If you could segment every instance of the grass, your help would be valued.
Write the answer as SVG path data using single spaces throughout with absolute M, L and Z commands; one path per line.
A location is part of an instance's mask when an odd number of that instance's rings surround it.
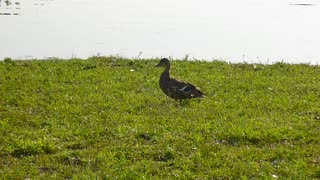
M 26 61 L 18 61 L 7 58 L 0 63 L 0 179 L 7 179 L 148 179 L 287 179 L 320 179 L 320 67 L 303 64 L 288 64 L 280 62 L 271 65 L 239 63 L 233 64 L 217 61 L 210 62 L 196 61 L 172 61 L 172 75 L 195 84 L 207 95 L 202 101 L 192 100 L 182 104 L 166 97 L 158 87 L 158 80 L 162 70 L 154 67 L 159 60 L 136 60 L 111 57 L 93 57 L 86 60 L 72 59 L 68 60 Z

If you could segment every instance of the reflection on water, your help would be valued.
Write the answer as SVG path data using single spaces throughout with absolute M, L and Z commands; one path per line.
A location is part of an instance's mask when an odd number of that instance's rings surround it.
M 17 15 L 21 14 L 19 12 L 21 8 L 21 3 L 19 1 L 3 0 L 5 1 L 0 0 L 0 15 Z
M 0 15 L 21 15 L 21 10 L 22 4 L 20 0 L 15 1 L 13 0 L 0 0 Z M 42 6 L 46 5 L 46 2 L 50 1 L 54 1 L 52 0 L 33 0 L 32 4 L 35 6 Z
M 304 3 L 291 3 L 293 4 L 289 4 L 292 5 L 305 6 L 312 6 L 316 4 Z

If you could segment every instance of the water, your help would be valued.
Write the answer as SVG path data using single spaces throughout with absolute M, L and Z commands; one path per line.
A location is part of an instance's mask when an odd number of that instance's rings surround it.
M 96 55 L 117 55 L 127 57 L 151 58 L 156 57 L 172 57 L 181 59 L 187 56 L 190 59 L 204 59 L 209 60 L 216 59 L 234 62 L 253 62 L 270 63 L 278 61 L 293 63 L 305 63 L 320 64 L 320 4 L 315 0 L 271 0 L 267 1 L 255 0 L 218 0 L 204 0 L 200 1 L 192 0 L 137 0 L 133 1 L 127 0 L 18 0 L 6 1 L 0 0 L 0 59 L 11 57 L 15 59 L 48 58 L 69 58 L 73 57 L 84 58 Z

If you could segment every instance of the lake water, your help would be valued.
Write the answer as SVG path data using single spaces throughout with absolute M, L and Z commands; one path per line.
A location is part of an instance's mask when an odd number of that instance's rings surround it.
M 293 63 L 305 63 L 320 64 L 320 3 L 316 0 L 241 0 L 160 0 L 33 0 L 0 0 L 0 58 L 9 57 L 16 59 L 47 58 L 69 58 L 73 57 L 82 58 L 97 55 L 103 56 L 110 55 L 117 55 L 132 58 L 172 57 L 182 59 L 186 56 L 190 59 L 223 60 L 233 62 L 249 62 L 272 63 L 278 61 Z

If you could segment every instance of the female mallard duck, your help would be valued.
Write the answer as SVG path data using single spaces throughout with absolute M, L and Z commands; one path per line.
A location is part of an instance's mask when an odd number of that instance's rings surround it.
M 160 59 L 160 63 L 155 67 L 165 67 L 165 69 L 162 73 L 160 77 L 159 84 L 162 91 L 168 96 L 173 99 L 178 100 L 196 98 L 198 97 L 203 98 L 204 94 L 195 86 L 189 83 L 176 80 L 177 79 L 170 78 L 169 72 L 170 68 L 170 61 L 166 58 Z

